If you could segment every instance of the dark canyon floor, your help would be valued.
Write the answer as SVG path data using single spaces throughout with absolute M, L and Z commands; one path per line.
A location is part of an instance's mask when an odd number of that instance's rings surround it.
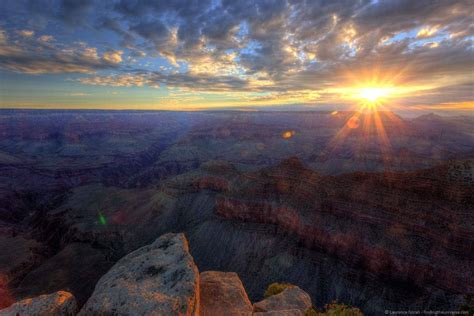
M 169 232 L 185 232 L 191 252 L 199 270 L 231 271 L 238 273 L 252 301 L 261 299 L 266 286 L 273 282 L 288 282 L 299 286 L 312 296 L 312 301 L 320 307 L 336 299 L 360 308 L 366 315 L 377 315 L 386 310 L 458 310 L 467 295 L 474 295 L 474 119 L 470 117 L 443 117 L 431 114 L 409 119 L 388 112 L 360 115 L 355 123 L 351 112 L 248 112 L 58 111 L 0 110 L 0 309 L 21 298 L 63 290 L 71 291 L 82 305 L 89 298 L 98 280 L 119 258 Z

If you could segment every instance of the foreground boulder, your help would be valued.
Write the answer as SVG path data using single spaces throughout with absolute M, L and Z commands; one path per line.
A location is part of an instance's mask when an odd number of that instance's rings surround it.
M 77 314 L 77 304 L 75 298 L 71 293 L 63 291 L 59 291 L 54 293 L 46 295 L 41 295 L 37 297 L 22 300 L 5 309 L 0 310 L 0 316 L 27 316 L 31 315 L 40 316 L 72 316 Z
M 252 316 L 252 306 L 241 281 L 237 274 L 233 272 L 229 272 L 207 271 L 200 274 L 200 297 L 201 301 L 200 308 L 201 316 L 219 316 L 223 315 L 234 316 Z
M 269 297 L 253 305 L 255 314 L 258 315 L 304 315 L 304 312 L 310 308 L 311 308 L 312 304 L 310 296 L 303 290 L 296 286 L 292 286 L 285 289 L 280 293 Z M 259 314 L 256 312 L 273 312 L 271 313 L 267 313 Z
M 93 293 L 79 314 L 84 316 L 101 315 L 199 315 L 199 275 L 198 270 L 189 252 L 187 241 L 183 234 L 165 234 L 150 245 L 140 248 L 119 260 L 98 282 Z

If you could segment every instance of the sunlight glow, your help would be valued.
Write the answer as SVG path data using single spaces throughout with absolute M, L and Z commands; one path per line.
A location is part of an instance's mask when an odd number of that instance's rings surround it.
M 372 151 L 375 144 L 381 151 L 384 170 L 389 171 L 393 164 L 393 153 L 390 138 L 390 133 L 397 129 L 403 129 L 403 124 L 391 110 L 399 106 L 397 101 L 408 96 L 416 95 L 419 91 L 428 90 L 433 87 L 411 85 L 403 80 L 404 74 L 408 69 L 387 69 L 381 70 L 378 66 L 364 71 L 346 72 L 347 80 L 329 91 L 352 106 L 351 111 L 342 113 L 339 117 L 344 123 L 338 133 L 333 137 L 324 151 L 328 161 L 341 150 L 350 146 L 354 151 L 354 155 L 366 156 Z M 353 144 L 353 133 L 362 135 L 361 142 Z M 332 117 L 338 112 L 331 112 Z M 387 124 L 391 128 L 387 130 Z
M 390 94 L 392 89 L 388 88 L 372 87 L 368 87 L 366 88 L 360 88 L 359 90 L 358 97 L 367 101 L 371 102 L 375 102 L 380 99 L 386 97 Z

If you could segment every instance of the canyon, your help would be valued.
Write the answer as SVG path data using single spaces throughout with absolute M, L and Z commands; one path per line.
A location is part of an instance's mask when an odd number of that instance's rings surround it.
M 60 291 L 72 292 L 80 309 L 89 300 L 98 281 L 124 256 L 152 243 L 162 234 L 184 232 L 189 243 L 189 251 L 199 271 L 216 271 L 237 273 L 251 302 L 262 300 L 265 288 L 272 282 L 288 282 L 309 293 L 313 305 L 320 308 L 334 300 L 357 306 L 367 315 L 376 315 L 385 310 L 415 309 L 456 310 L 464 303 L 465 295 L 474 294 L 473 252 L 474 234 L 474 150 L 473 121 L 469 118 L 448 118 L 430 115 L 408 120 L 391 113 L 380 113 L 391 148 L 384 147 L 376 129 L 363 125 L 374 118 L 360 118 L 361 128 L 347 129 L 346 123 L 353 113 L 310 112 L 306 113 L 152 112 L 74 111 L 66 113 L 59 111 L 0 111 L 0 309 L 19 300 Z

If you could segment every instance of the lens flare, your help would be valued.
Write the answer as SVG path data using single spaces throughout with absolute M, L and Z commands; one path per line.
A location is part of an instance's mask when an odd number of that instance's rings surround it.
M 284 131 L 282 134 L 282 138 L 287 139 L 289 139 L 295 135 L 295 131 L 291 130 L 286 130 L 288 131 Z
M 354 116 L 352 116 L 346 123 L 347 127 L 353 129 L 358 128 L 360 124 L 359 119 L 358 117 Z
M 107 221 L 105 216 L 100 212 L 99 211 L 98 217 L 99 223 L 104 226 L 107 224 Z

